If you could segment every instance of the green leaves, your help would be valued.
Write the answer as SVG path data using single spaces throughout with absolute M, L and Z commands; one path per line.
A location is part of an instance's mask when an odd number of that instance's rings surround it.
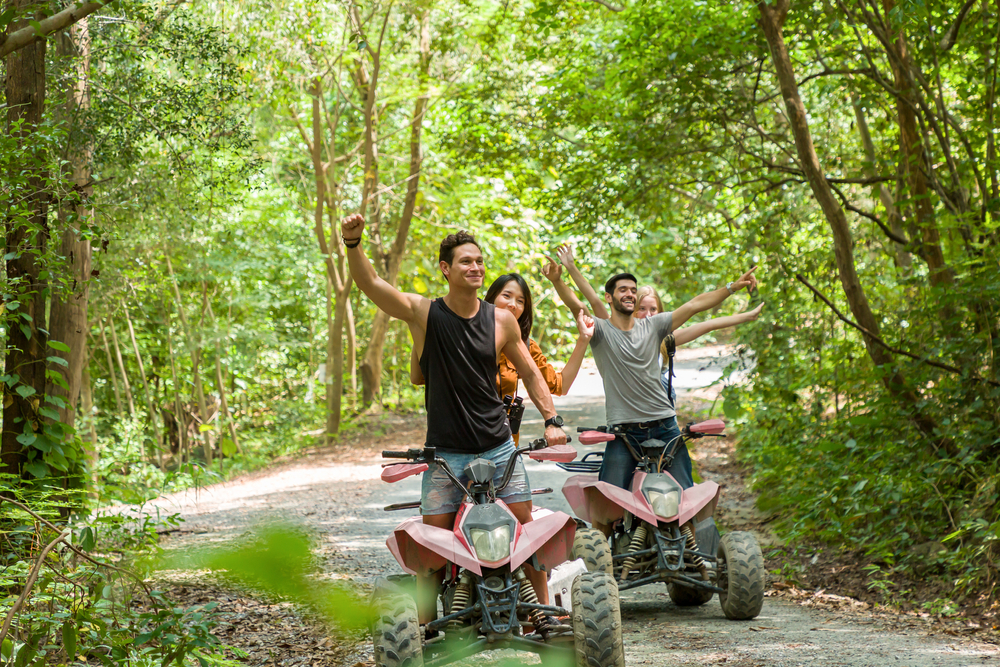
M 172 556 L 162 563 L 162 567 L 171 568 L 225 570 L 228 574 L 243 585 L 304 605 L 341 629 L 366 627 L 367 623 L 367 604 L 348 591 L 321 578 L 311 552 L 311 541 L 301 530 L 287 525 L 274 524 L 263 526 L 252 532 L 257 536 L 251 541 L 216 549 L 194 555 Z

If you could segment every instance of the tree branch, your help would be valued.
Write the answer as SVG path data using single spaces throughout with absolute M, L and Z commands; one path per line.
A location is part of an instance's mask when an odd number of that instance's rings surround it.
M 1 645 L 6 637 L 14 616 L 19 610 L 30 593 L 32 589 L 47 555 L 58 543 L 62 541 L 71 533 L 71 529 L 65 529 L 53 540 L 44 547 L 36 561 L 30 574 L 20 595 L 14 603 L 9 612 L 0 631 L 0 643 Z
M 965 17 L 969 10 L 978 0 L 967 0 L 960 10 L 955 20 L 946 32 L 945 36 L 939 43 L 938 48 L 944 53 L 951 49 L 956 43 L 961 25 Z
M 625 6 L 617 7 L 610 4 L 604 0 L 591 0 L 591 1 L 601 5 L 610 10 L 614 12 L 621 12 L 625 10 Z
M 833 311 L 840 320 L 859 331 L 871 340 L 893 354 L 904 356 L 951 373 L 965 376 L 966 375 L 975 381 L 987 383 L 991 385 L 1000 387 L 1000 383 L 982 377 L 974 373 L 967 373 L 956 367 L 927 359 L 889 345 L 876 335 L 854 322 L 845 317 L 830 300 L 823 295 L 800 274 L 796 273 L 796 279 L 809 289 Z
M 909 246 L 910 242 L 908 239 L 894 232 L 876 216 L 851 204 L 839 188 L 831 185 L 832 189 L 838 196 L 844 208 L 876 223 L 882 230 L 889 239 L 904 246 Z
M 0 59 L 15 51 L 25 47 L 33 43 L 67 27 L 104 7 L 105 2 L 88 2 L 70 7 L 52 16 L 38 22 L 38 28 L 31 25 L 15 31 L 6 36 L 0 43 Z

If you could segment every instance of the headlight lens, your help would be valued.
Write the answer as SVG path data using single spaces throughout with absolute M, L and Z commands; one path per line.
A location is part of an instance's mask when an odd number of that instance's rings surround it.
M 669 491 L 665 494 L 658 491 L 651 490 L 647 492 L 647 497 L 655 514 L 661 518 L 666 519 L 670 519 L 678 514 L 680 494 L 674 490 Z
M 475 528 L 470 530 L 473 547 L 479 559 L 488 562 L 495 562 L 510 556 L 510 541 L 511 535 L 510 526 L 504 525 L 489 531 Z

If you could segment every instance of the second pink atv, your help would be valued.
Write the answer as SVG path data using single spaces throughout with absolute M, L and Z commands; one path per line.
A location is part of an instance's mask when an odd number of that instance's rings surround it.
M 528 454 L 532 459 L 567 462 L 576 459 L 576 450 L 567 445 L 546 448 L 544 439 L 513 451 L 499 485 L 492 482 L 498 467 L 491 460 L 476 458 L 463 469 L 470 484 L 466 487 L 433 448 L 411 449 L 405 452 L 383 451 L 383 457 L 406 459 L 410 462 L 390 465 L 383 470 L 383 481 L 394 482 L 428 470 L 430 463 L 440 466 L 464 497 L 451 530 L 424 524 L 418 515 L 402 522 L 387 541 L 389 550 L 410 577 L 400 575 L 377 581 L 372 600 L 374 656 L 377 667 L 435 667 L 456 661 L 486 650 L 510 648 L 548 655 L 563 652 L 563 664 L 575 662 L 578 666 L 625 667 L 618 593 L 613 577 L 603 572 L 587 572 L 576 577 L 571 588 L 571 608 L 541 604 L 524 570 L 525 564 L 546 572 L 568 560 L 577 523 L 565 513 L 536 508 L 530 523 L 521 524 L 497 494 L 508 484 L 519 455 Z M 416 602 L 412 594 L 412 574 L 428 575 L 444 568 L 446 574 L 439 592 L 443 615 L 422 627 L 418 622 Z M 386 506 L 390 510 L 419 507 L 419 501 Z M 568 625 L 555 620 L 569 616 Z
M 578 528 L 571 558 L 583 558 L 589 571 L 603 571 L 613 576 L 621 591 L 649 584 L 665 583 L 671 599 L 679 606 L 705 605 L 717 592 L 725 617 L 735 620 L 754 619 L 762 609 L 765 572 L 762 554 L 755 537 L 750 532 L 730 532 L 720 538 L 713 516 L 720 496 L 719 484 L 708 480 L 685 490 L 668 472 L 677 448 L 687 439 L 722 435 L 726 424 L 717 419 L 686 425 L 674 441 L 667 443 L 657 440 L 626 443 L 639 464 L 628 490 L 598 480 L 594 475 L 582 474 L 567 479 L 562 491 L 579 518 L 613 527 L 610 542 L 598 529 Z M 586 455 L 582 461 L 558 463 L 559 467 L 572 472 L 593 473 L 600 471 L 602 451 Z M 591 445 L 614 440 L 616 435 L 600 430 L 581 430 L 580 443 Z

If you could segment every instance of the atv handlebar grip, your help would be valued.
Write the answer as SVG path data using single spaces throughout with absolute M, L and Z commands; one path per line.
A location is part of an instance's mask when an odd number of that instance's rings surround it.
M 410 453 L 407 451 L 401 451 L 384 450 L 382 453 L 382 457 L 385 458 L 407 459 L 410 457 Z
M 548 447 L 547 441 L 543 438 L 539 438 L 532 441 L 529 445 L 530 451 L 539 450 Z M 568 444 L 572 442 L 572 438 L 567 435 L 566 438 L 566 443 Z

